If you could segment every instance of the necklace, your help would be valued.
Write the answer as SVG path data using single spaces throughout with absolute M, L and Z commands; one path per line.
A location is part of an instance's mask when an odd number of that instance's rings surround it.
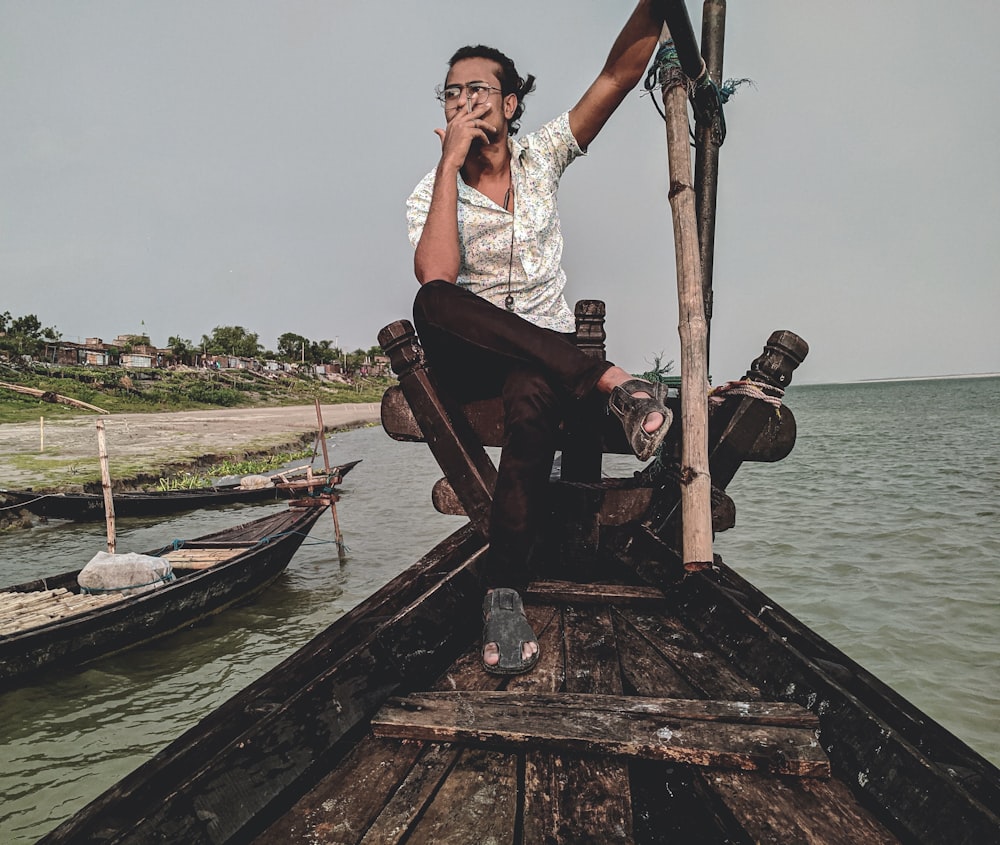
M 514 225 L 513 202 L 514 197 L 512 182 L 506 192 L 504 198 L 504 209 L 511 211 L 511 242 L 508 275 L 508 291 L 505 300 L 505 309 L 512 312 L 514 311 L 514 298 L 512 294 L 512 270 L 515 232 Z

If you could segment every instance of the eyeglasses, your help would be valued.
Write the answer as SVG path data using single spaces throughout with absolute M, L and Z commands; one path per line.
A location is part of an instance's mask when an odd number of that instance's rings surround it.
M 436 98 L 446 107 L 458 107 L 464 89 L 466 93 L 467 102 L 471 105 L 482 103 L 486 101 L 492 92 L 502 93 L 502 89 L 494 87 L 484 83 L 476 83 L 449 85 L 445 87 L 438 86 L 435 90 Z

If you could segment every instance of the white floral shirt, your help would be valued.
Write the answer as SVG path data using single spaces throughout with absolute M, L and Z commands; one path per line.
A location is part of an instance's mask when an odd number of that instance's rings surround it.
M 475 189 L 467 186 L 458 173 L 458 219 L 461 263 L 457 283 L 503 309 L 508 292 L 508 274 L 516 313 L 534 324 L 560 332 L 572 332 L 575 328 L 574 316 L 564 296 L 566 276 L 561 264 L 563 242 L 557 205 L 558 182 L 568 165 L 584 153 L 570 131 L 568 112 L 523 138 L 509 137 L 514 200 L 513 227 L 511 214 Z M 432 170 L 417 186 L 407 201 L 408 237 L 415 248 L 419 242 L 431 203 L 435 174 Z

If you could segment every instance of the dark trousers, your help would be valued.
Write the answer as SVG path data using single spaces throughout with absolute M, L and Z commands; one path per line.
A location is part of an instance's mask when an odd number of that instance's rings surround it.
M 571 336 L 541 328 L 452 283 L 439 280 L 422 285 L 414 301 L 414 324 L 435 378 L 450 395 L 463 402 L 497 395 L 502 396 L 505 434 L 490 520 L 490 548 L 484 571 L 487 586 L 523 588 L 529 579 L 528 564 L 532 547 L 548 507 L 547 490 L 560 427 L 582 410 L 582 403 L 611 364 L 587 355 L 574 345 Z

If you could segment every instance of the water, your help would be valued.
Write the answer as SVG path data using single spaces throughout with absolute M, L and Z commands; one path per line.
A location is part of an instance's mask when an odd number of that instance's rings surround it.
M 1000 616 L 1000 448 L 995 410 L 1000 404 L 1000 378 L 792 387 L 787 400 L 798 420 L 799 440 L 791 456 L 779 464 L 744 466 L 729 489 L 737 505 L 737 528 L 718 537 L 716 548 L 730 564 L 771 597 L 994 762 L 999 762 Z M 347 477 L 338 511 L 350 554 L 344 567 L 337 562 L 331 518 L 322 519 L 270 593 L 251 605 L 230 611 L 210 623 L 74 673 L 57 672 L 0 698 L 0 843 L 33 842 L 385 583 L 464 521 L 433 512 L 429 490 L 440 474 L 425 446 L 392 443 L 378 427 L 335 435 L 332 461 L 365 460 Z M 105 542 L 103 525 L 51 525 L 0 537 L 0 585 L 79 566 Z M 284 506 L 274 504 L 181 515 L 164 521 L 121 522 L 118 547 L 136 551 L 226 527 Z M 628 474 L 635 462 L 616 460 L 614 474 Z

